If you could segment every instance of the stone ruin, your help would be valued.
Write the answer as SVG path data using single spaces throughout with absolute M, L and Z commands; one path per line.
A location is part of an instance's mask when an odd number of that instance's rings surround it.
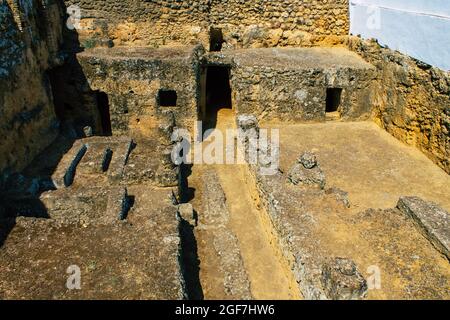
M 197 168 L 172 163 L 173 131 L 183 129 L 194 134 L 197 120 L 219 127 L 219 111 L 226 106 L 234 116 L 233 125 L 244 131 L 253 130 L 257 136 L 263 123 L 277 123 L 280 127 L 334 123 L 374 122 L 396 139 L 421 151 L 440 171 L 439 180 L 450 182 L 450 74 L 361 37 L 349 35 L 348 0 L 330 1 L 250 1 L 228 0 L 184 1 L 0 0 L 0 233 L 0 298 L 105 299 L 258 299 L 268 292 L 260 290 L 238 227 L 234 224 L 233 201 L 218 168 L 200 169 L 196 193 L 189 186 Z M 353 207 L 350 193 L 333 184 L 336 173 L 322 166 L 320 152 L 296 148 L 292 140 L 285 151 L 297 158 L 271 177 L 261 175 L 256 164 L 244 168 L 245 176 L 233 182 L 236 189 L 246 185 L 261 215 L 262 230 L 285 274 L 291 298 L 320 299 L 411 298 L 449 298 L 450 268 L 448 264 L 449 231 L 447 197 L 441 206 L 417 197 L 401 197 L 396 208 L 361 210 L 351 217 L 347 214 Z M 371 257 L 390 271 L 394 261 L 428 271 L 423 277 L 402 277 L 386 280 L 402 284 L 390 294 L 370 295 L 371 283 L 365 274 L 366 262 L 360 252 L 335 249 L 326 228 L 334 215 L 349 230 L 365 230 L 358 238 L 374 247 L 397 247 L 397 254 L 387 249 Z M 72 291 L 64 287 L 69 264 L 82 266 L 85 289 Z M 410 261 L 416 250 L 405 245 L 414 238 L 426 259 Z M 31 276 L 38 270 L 46 285 Z M 376 233 L 385 230 L 389 241 Z M 441 184 L 445 194 L 450 184 Z

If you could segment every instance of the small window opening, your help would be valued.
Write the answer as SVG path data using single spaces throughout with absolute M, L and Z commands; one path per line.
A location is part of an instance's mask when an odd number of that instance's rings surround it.
M 177 105 L 177 95 L 176 91 L 172 90 L 160 90 L 158 94 L 158 102 L 159 106 L 164 107 L 176 107 Z
M 341 103 L 341 99 L 342 89 L 340 88 L 328 88 L 327 90 L 326 105 L 326 112 L 329 113 L 333 113 L 338 112 Z
M 217 52 L 222 50 L 222 48 L 224 41 L 223 36 L 222 29 L 218 28 L 211 28 L 210 31 L 210 51 L 213 52 Z

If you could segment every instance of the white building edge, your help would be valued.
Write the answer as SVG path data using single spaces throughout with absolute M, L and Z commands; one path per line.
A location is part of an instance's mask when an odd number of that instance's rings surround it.
M 375 38 L 382 45 L 401 52 L 443 70 L 450 71 L 450 0 L 350 0 L 350 33 L 366 39 Z

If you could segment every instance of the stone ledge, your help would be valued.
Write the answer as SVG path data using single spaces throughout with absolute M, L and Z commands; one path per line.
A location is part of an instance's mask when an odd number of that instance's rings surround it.
M 419 227 L 419 229 L 432 244 L 450 260 L 450 240 L 449 217 L 449 213 L 434 203 L 427 202 L 417 197 L 401 197 L 398 203 L 397 208 L 405 214 L 414 220 L 415 224 Z

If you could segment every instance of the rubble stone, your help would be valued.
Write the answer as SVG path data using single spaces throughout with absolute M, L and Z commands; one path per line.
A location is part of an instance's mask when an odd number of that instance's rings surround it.
M 305 152 L 299 159 L 299 163 L 300 163 L 307 169 L 312 169 L 318 165 L 317 157 L 314 153 L 310 152 Z
M 315 186 L 321 189 L 324 189 L 326 185 L 326 178 L 324 173 L 318 164 L 317 157 L 312 153 L 306 152 L 299 158 L 298 163 L 293 166 L 289 172 L 288 177 L 288 181 L 294 185 L 306 186 L 308 187 Z
M 350 260 L 341 258 L 335 258 L 323 266 L 322 279 L 326 294 L 329 299 L 336 300 L 359 300 L 365 298 L 368 292 L 368 286 L 366 281 L 362 275 L 358 270 L 354 262 Z

